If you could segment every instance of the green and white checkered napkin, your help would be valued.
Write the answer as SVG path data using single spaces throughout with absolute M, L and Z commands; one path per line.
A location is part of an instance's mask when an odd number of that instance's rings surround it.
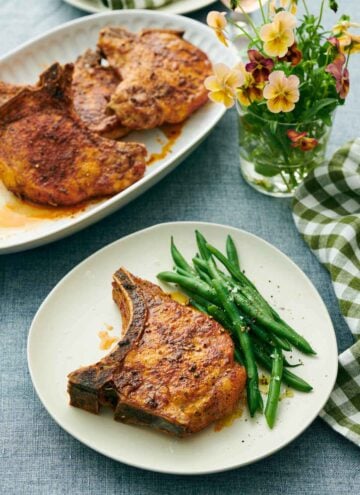
M 172 2 L 176 0 L 101 0 L 104 5 L 109 8 L 114 10 L 119 9 L 155 9 L 170 3 L 174 3 Z
M 338 299 L 341 311 L 353 334 L 355 341 L 354 345 L 339 356 L 339 370 L 335 387 L 325 407 L 319 415 L 337 431 L 360 447 L 360 138 L 346 144 L 336 152 L 328 163 L 315 169 L 305 180 L 296 192 L 293 204 L 293 216 L 298 229 L 314 253 L 330 272 L 335 292 Z

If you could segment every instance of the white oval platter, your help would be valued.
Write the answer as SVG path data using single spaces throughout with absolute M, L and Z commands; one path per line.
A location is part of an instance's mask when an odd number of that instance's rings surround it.
M 44 406 L 59 425 L 84 444 L 113 459 L 145 469 L 167 473 L 188 474 L 210 473 L 242 466 L 266 457 L 285 446 L 306 429 L 317 416 L 329 397 L 337 375 L 337 348 L 334 330 L 325 305 L 315 288 L 305 274 L 286 256 L 267 242 L 251 234 L 231 227 L 197 222 L 175 222 L 155 226 L 138 232 L 117 241 L 100 250 L 73 269 L 53 290 L 44 301 L 33 320 L 28 339 L 28 363 L 34 386 Z M 121 330 L 120 313 L 112 299 L 111 288 L 112 274 L 122 265 L 136 275 L 157 283 L 156 275 L 160 271 L 171 269 L 173 264 L 170 255 L 170 236 L 173 235 L 178 246 L 190 261 L 196 250 L 194 230 L 198 229 L 216 246 L 223 250 L 227 234 L 232 234 L 239 252 L 242 267 L 267 299 L 272 301 L 282 317 L 308 339 L 318 354 L 312 358 L 295 352 L 291 353 L 295 363 L 300 357 L 305 365 L 293 370 L 314 386 L 310 394 L 295 392 L 293 397 L 283 399 L 280 403 L 277 422 L 273 430 L 269 429 L 263 416 L 257 415 L 253 420 L 245 412 L 230 425 L 217 432 L 211 427 L 186 439 L 178 439 L 149 429 L 121 424 L 113 420 L 111 411 L 105 409 L 98 416 L 70 406 L 67 391 L 67 374 L 81 366 L 94 363 L 108 352 L 99 350 L 99 331 L 113 325 L 112 335 L 119 337 Z M 163 288 L 170 292 L 170 287 L 162 284 Z
M 27 43 L 0 59 L 0 79 L 12 83 L 35 83 L 41 71 L 56 60 L 62 63 L 74 61 L 76 57 L 90 47 L 95 47 L 99 30 L 106 25 L 122 25 L 133 31 L 151 27 L 179 29 L 185 31 L 185 38 L 206 52 L 213 63 L 221 61 L 232 66 L 237 60 L 235 52 L 223 46 L 208 27 L 194 20 L 185 17 L 153 11 L 141 11 L 127 10 L 87 16 L 65 24 Z M 180 135 L 167 155 L 148 167 L 143 178 L 122 192 L 110 198 L 88 206 L 85 210 L 66 216 L 34 222 L 20 227 L 0 227 L 0 254 L 28 249 L 51 242 L 71 234 L 99 220 L 125 205 L 144 192 L 171 171 L 200 144 L 224 114 L 224 107 L 209 102 L 190 117 L 184 124 Z M 161 151 L 160 138 L 164 143 L 164 136 L 159 129 L 137 133 L 131 133 L 128 139 L 138 140 L 146 145 L 150 154 Z M 0 208 L 4 207 L 12 196 L 0 183 Z
M 156 11 L 165 12 L 176 14 L 183 14 L 192 12 L 208 6 L 214 2 L 214 0 L 177 0 L 173 2 L 156 9 Z M 84 11 L 92 13 L 102 12 L 104 11 L 108 12 L 110 10 L 104 6 L 100 0 L 63 0 L 67 3 Z

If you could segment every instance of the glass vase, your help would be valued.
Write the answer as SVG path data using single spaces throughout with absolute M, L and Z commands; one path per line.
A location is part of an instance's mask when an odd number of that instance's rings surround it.
M 281 123 L 275 120 L 268 120 L 256 115 L 244 107 L 237 105 L 239 120 L 240 166 L 244 179 L 255 189 L 265 194 L 277 197 L 291 197 L 298 186 L 313 168 L 321 164 L 325 160 L 326 147 L 331 129 L 332 117 L 326 122 L 320 119 L 304 123 Z M 291 140 L 287 131 L 295 131 L 295 137 L 303 132 L 307 134 L 295 140 Z M 309 144 L 303 137 L 317 139 Z

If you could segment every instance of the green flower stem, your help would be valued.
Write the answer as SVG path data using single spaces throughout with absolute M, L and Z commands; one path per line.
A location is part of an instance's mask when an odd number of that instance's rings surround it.
M 317 30 L 319 27 L 320 26 L 323 14 L 323 12 L 324 4 L 325 0 L 322 0 L 320 9 L 318 22 L 315 29 Z
M 310 14 L 305 0 L 302 0 L 302 4 L 303 3 L 306 14 L 308 15 Z
M 240 26 L 234 21 L 230 19 L 229 18 L 228 23 L 231 25 L 235 27 L 241 31 L 244 36 L 245 36 L 252 42 L 254 41 L 250 34 L 243 28 Z M 258 47 L 258 45 L 259 41 L 257 39 L 255 42 Z
M 254 23 L 251 18 L 251 17 L 243 8 L 240 4 L 238 4 L 238 8 L 239 8 L 250 26 L 251 26 L 257 37 L 258 39 L 259 37 L 259 33 Z
M 282 170 L 280 170 L 280 174 L 283 181 L 286 186 L 289 193 L 291 193 L 292 190 L 290 185 L 286 179 Z
M 262 0 L 258 0 L 259 4 L 262 17 L 262 18 L 265 24 L 267 21 L 267 19 L 266 19 L 263 7 Z

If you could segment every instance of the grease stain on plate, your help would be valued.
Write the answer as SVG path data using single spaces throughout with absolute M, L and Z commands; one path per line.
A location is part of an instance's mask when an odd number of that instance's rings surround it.
M 14 196 L 0 208 L 0 228 L 14 228 L 25 227 L 41 221 L 56 219 L 68 216 L 72 216 L 81 211 L 85 210 L 87 205 L 83 204 L 73 207 L 57 207 L 38 205 L 25 201 Z
M 224 427 L 231 427 L 235 420 L 242 417 L 246 404 L 245 397 L 243 396 L 240 400 L 236 408 L 232 413 L 217 421 L 214 426 L 214 431 L 217 432 L 221 431 Z
M 167 139 L 165 142 L 162 138 L 158 138 L 158 142 L 162 145 L 161 151 L 151 153 L 147 162 L 148 166 L 159 160 L 164 159 L 168 154 L 172 152 L 172 148 L 181 134 L 184 122 L 179 124 L 171 124 L 160 127 L 160 129 Z
M 100 341 L 99 346 L 100 350 L 109 350 L 118 340 L 118 338 L 110 335 L 108 330 L 103 330 L 98 332 L 98 334 Z

